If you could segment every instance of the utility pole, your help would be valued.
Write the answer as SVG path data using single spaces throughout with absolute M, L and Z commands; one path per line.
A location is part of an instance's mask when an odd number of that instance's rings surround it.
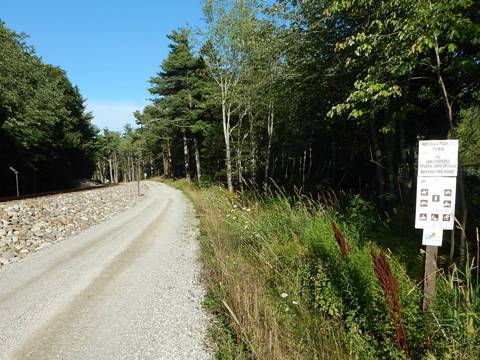
M 19 172 L 14 168 L 11 166 L 8 168 L 15 174 L 16 180 L 16 189 L 17 197 L 19 197 L 19 187 L 18 176 Z

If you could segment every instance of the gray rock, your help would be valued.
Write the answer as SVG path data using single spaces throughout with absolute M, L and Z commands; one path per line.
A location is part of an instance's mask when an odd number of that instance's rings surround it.
M 2 255 L 2 257 L 8 260 L 10 260 L 16 256 L 16 254 L 14 250 L 10 249 L 6 250 Z
M 18 255 L 25 256 L 32 252 L 48 247 L 52 243 L 62 241 L 75 234 L 85 229 L 108 219 L 132 206 L 139 199 L 136 192 L 136 182 L 103 189 L 22 200 L 12 203 L 0 205 L 0 257 L 4 259 L 2 265 L 16 261 Z

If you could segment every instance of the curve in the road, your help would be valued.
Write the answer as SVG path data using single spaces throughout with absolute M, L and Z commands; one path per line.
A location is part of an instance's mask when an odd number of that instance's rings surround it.
M 96 226 L 68 240 L 5 268 L 0 275 L 0 359 L 209 359 L 209 353 L 204 344 L 206 318 L 201 308 L 203 291 L 198 282 L 197 250 L 195 219 L 191 205 L 180 192 L 163 184 L 148 182 L 149 191 L 142 201 L 119 216 Z

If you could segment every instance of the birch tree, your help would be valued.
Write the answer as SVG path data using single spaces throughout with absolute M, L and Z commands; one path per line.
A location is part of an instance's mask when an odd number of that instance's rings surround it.
M 249 37 L 252 33 L 252 20 L 256 18 L 257 6 L 256 1 L 205 0 L 203 9 L 207 24 L 207 42 L 203 49 L 204 58 L 208 69 L 217 86 L 216 98 L 221 108 L 223 134 L 225 145 L 225 158 L 227 185 L 228 191 L 233 191 L 232 141 L 232 134 L 237 125 L 234 118 L 239 111 L 242 105 L 239 100 L 241 83 L 245 75 L 245 67 Z

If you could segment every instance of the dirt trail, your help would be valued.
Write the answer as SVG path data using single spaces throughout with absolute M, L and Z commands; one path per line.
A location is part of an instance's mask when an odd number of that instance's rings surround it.
M 4 268 L 0 273 L 0 359 L 209 359 L 210 354 L 204 345 L 206 318 L 201 308 L 203 290 L 198 283 L 197 246 L 197 226 L 191 205 L 180 192 L 163 184 L 146 182 L 150 189 L 144 199 L 133 208 L 66 241 Z

